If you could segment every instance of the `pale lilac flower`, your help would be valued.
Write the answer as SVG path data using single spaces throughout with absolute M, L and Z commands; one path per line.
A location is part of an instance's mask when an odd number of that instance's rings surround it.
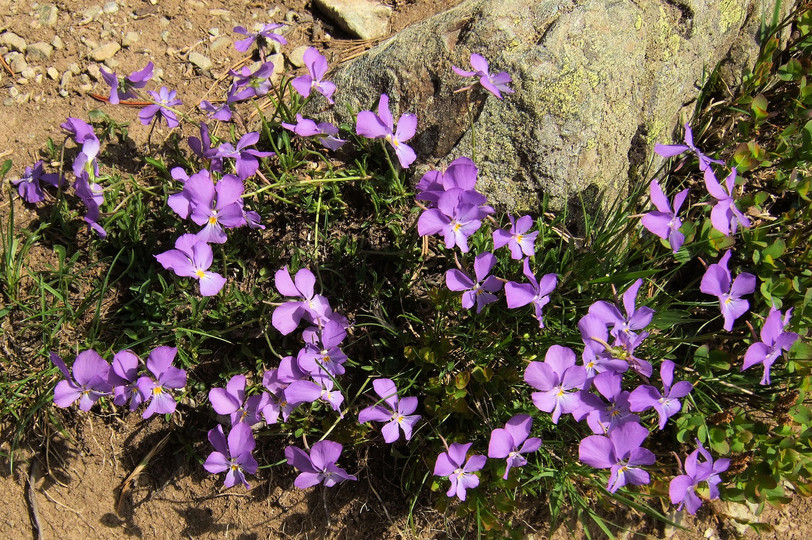
M 429 207 L 435 207 L 441 196 L 447 191 L 458 188 L 466 192 L 470 191 L 475 193 L 475 186 L 478 174 L 478 169 L 472 160 L 466 157 L 459 157 L 451 162 L 444 171 L 436 170 L 431 170 L 425 173 L 415 187 L 416 194 L 414 199 L 427 202 Z
M 649 473 L 637 466 L 642 465 L 653 465 L 656 460 L 655 455 L 649 450 L 641 447 L 642 443 L 647 437 L 649 433 L 646 428 L 635 422 L 627 422 L 610 431 L 607 436 L 599 435 L 592 435 L 582 440 L 579 446 L 579 460 L 586 464 L 599 469 L 611 469 L 607 490 L 613 493 L 627 484 L 638 485 L 648 484 L 650 480 Z
M 519 414 L 509 419 L 504 428 L 494 429 L 491 433 L 488 451 L 488 458 L 507 458 L 506 467 L 503 479 L 507 480 L 511 468 L 524 466 L 528 462 L 521 454 L 536 452 L 541 447 L 542 441 L 536 437 L 528 438 L 532 425 L 532 419 L 529 415 Z
M 63 183 L 60 179 L 58 174 L 54 174 L 44 173 L 43 166 L 43 161 L 40 160 L 31 167 L 26 167 L 23 176 L 17 180 L 12 180 L 12 184 L 18 188 L 19 196 L 28 203 L 35 204 L 44 200 L 45 196 L 40 184 L 45 183 L 57 187 Z
M 532 218 L 528 215 L 523 216 L 516 221 L 511 214 L 507 214 L 512 226 L 508 229 L 498 229 L 493 232 L 493 236 L 494 250 L 507 245 L 511 253 L 511 257 L 516 260 L 522 259 L 523 256 L 530 257 L 535 254 L 535 248 L 534 244 L 539 231 L 528 233 L 533 224 Z
M 389 109 L 389 96 L 382 93 L 378 106 L 378 114 L 368 111 L 360 111 L 357 116 L 356 133 L 367 138 L 383 138 L 392 145 L 398 158 L 400 165 L 404 168 L 408 168 L 411 163 L 415 161 L 416 155 L 413 149 L 404 143 L 409 140 L 415 135 L 417 124 L 417 117 L 413 114 L 404 114 L 399 118 L 396 131 L 395 129 L 393 117 Z
M 251 454 L 256 445 L 250 426 L 244 422 L 233 425 L 226 440 L 221 424 L 208 432 L 208 438 L 215 450 L 206 459 L 204 467 L 209 473 L 216 474 L 227 470 L 226 478 L 224 484 L 227 489 L 240 482 L 247 489 L 251 488 L 245 478 L 245 473 L 256 474 L 258 464 Z
M 590 379 L 601 373 L 608 371 L 619 374 L 628 370 L 630 364 L 624 360 L 616 358 L 612 355 L 612 348 L 608 343 L 609 338 L 607 326 L 599 317 L 593 314 L 587 313 L 578 321 L 578 328 L 585 346 L 582 355 L 583 364 Z
M 592 380 L 592 384 L 607 401 L 605 402 L 597 396 L 589 392 L 581 392 L 582 405 L 573 412 L 573 417 L 580 422 L 586 416 L 587 422 L 593 433 L 604 435 L 624 423 L 630 421 L 639 422 L 639 417 L 631 413 L 629 399 L 630 392 L 622 389 L 622 375 L 611 371 L 603 371 L 595 376 Z
M 469 251 L 467 239 L 481 227 L 482 220 L 495 210 L 491 207 L 485 205 L 486 197 L 474 191 L 468 191 L 457 188 L 452 188 L 441 195 L 437 202 L 437 208 L 430 208 L 423 212 L 418 220 L 418 234 L 422 236 L 439 233 L 443 234 L 446 248 L 450 249 L 457 245 L 464 254 Z
M 374 390 L 386 406 L 382 404 L 369 406 L 359 412 L 358 419 L 361 424 L 371 421 L 386 422 L 381 431 L 386 443 L 393 443 L 398 439 L 402 429 L 406 441 L 411 439 L 413 429 L 416 423 L 420 420 L 421 416 L 411 414 L 417 409 L 418 401 L 416 397 L 399 397 L 395 383 L 390 379 L 374 379 L 373 384 Z
M 638 279 L 625 291 L 622 298 L 625 314 L 621 314 L 616 305 L 605 301 L 596 301 L 589 307 L 589 313 L 597 316 L 604 324 L 613 326 L 609 333 L 616 338 L 622 333 L 632 338 L 637 335 L 635 331 L 645 328 L 653 318 L 654 310 L 646 306 L 636 307 L 636 296 L 643 283 L 643 279 Z
M 77 118 L 68 117 L 64 123 L 59 126 L 73 136 L 76 143 L 82 145 L 82 150 L 77 156 L 73 163 L 73 171 L 76 176 L 81 176 L 83 171 L 98 177 L 99 172 L 97 158 L 100 148 L 100 141 L 89 124 Z
M 709 168 L 710 163 L 721 164 L 725 163 L 720 160 L 711 159 L 704 155 L 699 149 L 694 146 L 692 130 L 687 122 L 685 125 L 684 145 L 670 145 L 656 144 L 654 150 L 659 155 L 665 157 L 672 157 L 683 153 L 690 150 L 696 156 L 699 161 L 699 165 L 700 171 L 704 171 Z
M 706 169 L 704 175 L 705 184 L 708 191 L 717 201 L 711 212 L 711 222 L 714 228 L 726 236 L 736 233 L 739 225 L 745 228 L 749 228 L 751 224 L 749 220 L 737 207 L 733 198 L 733 192 L 735 188 L 737 169 L 733 167 L 730 174 L 725 178 L 725 188 L 716 179 L 711 168 Z
M 284 390 L 285 400 L 294 408 L 299 405 L 305 403 L 312 403 L 319 400 L 329 404 L 332 409 L 337 412 L 343 417 L 340 408 L 344 400 L 344 397 L 340 390 L 335 390 L 333 380 L 329 375 L 316 374 L 311 376 L 313 380 L 298 380 L 291 383 Z
M 258 132 L 250 132 L 241 137 L 237 144 L 236 148 L 230 143 L 224 143 L 219 146 L 213 157 L 217 159 L 231 158 L 236 160 L 235 165 L 237 175 L 240 180 L 244 180 L 255 174 L 259 167 L 259 163 L 257 158 L 274 156 L 275 152 L 264 152 L 248 148 L 258 143 L 260 137 Z
M 229 416 L 232 425 L 242 422 L 252 426 L 260 422 L 260 414 L 268 403 L 268 395 L 264 393 L 248 397 L 245 392 L 246 380 L 245 375 L 234 375 L 227 383 L 226 388 L 212 388 L 209 392 L 209 400 L 215 411 L 219 414 Z
M 303 333 L 305 345 L 299 352 L 297 356 L 297 363 L 302 370 L 313 375 L 329 375 L 334 377 L 346 373 L 343 365 L 346 361 L 347 357 L 338 346 L 346 338 L 346 326 L 337 320 L 330 320 L 320 328 L 314 327 L 306 329 Z
M 182 104 L 181 100 L 177 99 L 177 92 L 174 90 L 170 90 L 165 87 L 161 87 L 157 93 L 153 91 L 147 91 L 155 102 L 143 108 L 139 113 L 139 117 L 143 125 L 148 125 L 156 115 L 165 119 L 168 127 L 173 128 L 179 125 L 178 119 L 171 108 Z
M 491 252 L 485 252 L 476 256 L 474 264 L 475 282 L 465 273 L 457 269 L 449 269 L 445 275 L 447 287 L 453 291 L 464 291 L 462 297 L 462 307 L 469 310 L 476 305 L 476 312 L 480 313 L 484 306 L 498 300 L 497 296 L 493 294 L 501 290 L 503 283 L 498 277 L 488 275 L 498 261 Z
M 328 299 L 321 295 L 315 293 L 314 289 L 315 283 L 315 275 L 309 270 L 304 268 L 299 270 L 292 280 L 287 265 L 275 273 L 275 284 L 277 289 L 282 296 L 301 298 L 301 301 L 287 301 L 275 309 L 272 315 L 272 325 L 285 336 L 295 330 L 299 323 L 303 319 L 312 324 L 326 323 L 332 314 Z
M 328 69 L 326 58 L 319 53 L 317 49 L 313 47 L 309 47 L 305 52 L 303 58 L 304 63 L 308 70 L 308 74 L 296 78 L 291 81 L 291 84 L 300 95 L 306 98 L 310 95 L 311 90 L 315 90 L 323 95 L 331 105 L 334 103 L 331 97 L 336 90 L 335 84 L 331 82 L 322 80 Z
M 441 453 L 436 460 L 433 475 L 447 477 L 451 483 L 450 487 L 446 494 L 449 498 L 456 495 L 462 502 L 466 500 L 466 490 L 474 488 L 479 485 L 479 477 L 473 473 L 483 468 L 487 460 L 485 455 L 472 455 L 466 460 L 467 453 L 473 443 L 460 444 L 452 443 L 446 452 Z
M 142 69 L 134 72 L 124 78 L 120 78 L 114 73 L 109 73 L 103 68 L 100 69 L 102 77 L 111 88 L 109 99 L 109 103 L 114 104 L 119 104 L 120 100 L 133 99 L 138 97 L 132 90 L 143 88 L 153 75 L 153 64 L 151 61 Z
M 710 499 L 719 499 L 718 485 L 721 481 L 720 474 L 728 469 L 731 460 L 724 458 L 714 461 L 709 453 L 697 439 L 698 448 L 686 457 L 684 467 L 686 474 L 678 476 L 671 480 L 669 487 L 669 495 L 673 504 L 679 504 L 677 510 L 684 508 L 691 514 L 695 514 L 702 503 L 695 490 L 699 484 L 706 481 L 708 483 Z M 705 461 L 699 461 L 699 453 L 704 457 Z
M 232 113 L 228 103 L 223 103 L 219 106 L 216 106 L 206 100 L 200 101 L 199 107 L 202 111 L 206 112 L 209 119 L 218 120 L 226 122 L 230 121 L 232 117 Z
M 260 49 L 266 45 L 266 40 L 273 40 L 283 45 L 287 45 L 287 41 L 283 36 L 272 31 L 284 25 L 277 23 L 270 23 L 264 25 L 260 31 L 256 32 L 250 32 L 240 25 L 233 28 L 233 32 L 243 35 L 248 36 L 234 43 L 235 49 L 241 52 L 246 52 L 255 41 Z
M 112 369 L 109 373 L 109 382 L 113 388 L 114 399 L 113 403 L 118 406 L 122 406 L 129 401 L 129 410 L 134 411 L 143 401 L 143 397 L 137 388 L 138 370 L 140 360 L 138 356 L 130 350 L 122 350 L 115 354 L 113 360 Z
M 668 241 L 674 253 L 678 252 L 686 239 L 679 229 L 683 223 L 677 215 L 690 189 L 686 189 L 675 195 L 673 208 L 656 180 L 652 180 L 650 187 L 650 193 L 651 201 L 657 209 L 646 214 L 641 218 L 642 225 L 653 234 Z
M 508 85 L 512 80 L 511 76 L 506 72 L 502 72 L 495 74 L 490 74 L 488 61 L 480 55 L 475 53 L 470 55 L 470 62 L 475 71 L 466 71 L 452 65 L 452 70 L 459 75 L 463 77 L 479 77 L 479 82 L 483 88 L 494 95 L 501 100 L 503 98 L 501 92 L 510 94 L 515 92 Z
M 300 372 L 298 366 L 292 357 L 286 357 L 281 360 L 279 368 L 266 371 L 263 376 L 263 386 L 269 391 L 268 398 L 268 402 L 261 412 L 267 424 L 270 425 L 278 423 L 280 415 L 285 422 L 295 407 L 295 406 L 288 403 L 284 395 L 284 391 L 291 382 L 306 377 L 305 373 L 300 373 L 293 374 L 294 370 Z
M 718 263 L 709 265 L 700 283 L 700 291 L 707 294 L 718 296 L 721 313 L 724 319 L 724 324 L 723 328 L 727 331 L 731 331 L 735 320 L 744 314 L 749 308 L 749 302 L 741 297 L 754 291 L 756 284 L 756 277 L 749 273 L 743 272 L 733 280 L 728 267 L 728 261 L 733 253 L 727 250 Z
M 281 126 L 286 129 L 293 132 L 297 135 L 304 137 L 323 135 L 317 139 L 322 145 L 331 150 L 336 150 L 347 141 L 336 137 L 339 132 L 338 128 L 332 124 L 325 122 L 317 123 L 313 120 L 304 118 L 302 115 L 297 113 L 296 118 L 298 123 L 292 124 L 282 122 Z
M 190 177 L 185 183 L 182 191 L 169 196 L 167 203 L 179 216 L 185 219 L 189 217 L 198 225 L 204 227 L 196 234 L 201 241 L 209 243 L 226 243 L 227 237 L 224 228 L 236 228 L 246 224 L 241 198 L 244 188 L 242 180 L 232 175 L 224 175 L 215 185 L 208 170 L 204 169 Z
M 146 363 L 147 368 L 155 378 L 146 375 L 139 378 L 137 382 L 137 386 L 142 395 L 144 402 L 149 404 L 142 415 L 145 420 L 155 414 L 172 414 L 176 408 L 176 402 L 169 389 L 182 389 L 186 384 L 186 371 L 171 365 L 177 353 L 177 347 L 161 346 L 153 350 L 148 357 Z
M 83 219 L 88 223 L 89 227 L 97 233 L 102 238 L 106 238 L 107 234 L 105 230 L 98 222 L 100 215 L 100 205 L 104 202 L 103 187 L 96 183 L 90 183 L 88 179 L 88 173 L 83 171 L 74 183 L 74 190 L 76 194 L 86 207 L 87 211 Z
M 235 79 L 229 90 L 227 97 L 227 103 L 231 103 L 265 95 L 269 92 L 272 87 L 271 78 L 274 71 L 274 64 L 271 62 L 266 62 L 259 67 L 256 72 L 251 72 L 249 67 L 243 66 L 240 72 L 228 71 Z
M 199 281 L 201 296 L 212 296 L 217 294 L 224 286 L 226 279 L 217 273 L 208 271 L 213 261 L 213 251 L 210 245 L 203 241 L 193 234 L 184 234 L 175 241 L 175 248 L 154 256 L 165 269 L 174 271 L 176 275 L 183 277 L 193 277 Z
M 53 352 L 50 353 L 50 360 L 60 371 L 65 378 L 56 385 L 54 392 L 54 404 L 65 409 L 78 400 L 80 410 L 89 411 L 93 404 L 102 397 L 111 394 L 112 388 L 108 381 L 109 364 L 101 358 L 99 354 L 92 350 L 87 350 L 78 354 L 72 367 L 72 376 L 63 360 Z
M 557 274 L 552 273 L 546 274 L 538 280 L 530 269 L 529 258 L 525 258 L 523 265 L 523 272 L 529 283 L 523 283 L 509 282 L 505 284 L 505 295 L 508 308 L 515 309 L 530 304 L 534 305 L 534 317 L 538 320 L 540 328 L 544 328 L 542 308 L 551 300 L 549 296 L 555 288 L 557 284 Z
M 524 376 L 525 383 L 540 391 L 532 393 L 531 397 L 534 404 L 539 410 L 552 413 L 552 421 L 557 424 L 561 414 L 569 414 L 576 410 L 581 404 L 580 392 L 586 381 L 586 371 L 584 367 L 575 364 L 576 359 L 575 354 L 571 349 L 557 345 L 552 345 L 547 351 L 544 362 L 533 361 L 527 366 Z
M 673 384 L 673 375 L 675 364 L 669 360 L 664 360 L 660 369 L 660 374 L 663 385 L 663 390 L 661 394 L 655 387 L 648 385 L 642 385 L 633 390 L 629 397 L 630 410 L 638 412 L 644 411 L 653 407 L 659 415 L 659 430 L 664 429 L 668 419 L 681 410 L 680 398 L 684 398 L 692 391 L 693 387 L 690 382 L 682 381 Z
M 345 469 L 337 467 L 336 462 L 340 456 L 343 448 L 341 444 L 326 439 L 312 444 L 309 456 L 305 451 L 293 446 L 286 447 L 285 454 L 288 464 L 302 471 L 293 482 L 296 487 L 303 489 L 323 483 L 325 487 L 330 487 L 347 480 L 357 481 L 356 477 L 347 473 Z
M 800 337 L 797 333 L 785 331 L 790 322 L 792 310 L 790 307 L 785 315 L 774 307 L 772 307 L 764 323 L 760 332 L 761 341 L 750 345 L 745 354 L 742 371 L 759 363 L 763 364 L 764 372 L 760 384 L 765 385 L 771 384 L 770 377 L 770 370 L 775 361 L 782 355 L 783 351 L 789 351 L 791 347 Z

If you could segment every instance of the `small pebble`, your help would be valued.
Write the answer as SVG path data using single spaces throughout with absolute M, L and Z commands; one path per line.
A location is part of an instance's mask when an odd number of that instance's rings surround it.
M 209 46 L 209 50 L 213 52 L 228 46 L 232 43 L 232 39 L 227 36 L 220 36 L 212 42 Z
M 191 63 L 196 66 L 202 71 L 208 71 L 212 68 L 213 64 L 210 58 L 206 56 L 195 51 L 189 53 L 188 59 Z
M 55 35 L 51 43 L 51 44 L 55 49 L 60 50 L 64 47 L 64 43 L 62 39 L 57 35 Z
M 220 32 L 219 28 L 217 27 L 213 27 L 208 29 L 209 34 L 214 37 L 219 36 Z
M 0 37 L 0 44 L 4 45 L 8 47 L 13 50 L 23 53 L 25 53 L 27 46 L 25 40 L 16 34 L 12 32 L 4 32 Z
M 58 70 L 53 67 L 48 67 L 46 71 L 48 77 L 52 79 L 52 80 L 56 80 L 59 78 L 59 74 Z
M 102 78 L 100 68 L 97 64 L 89 64 L 86 69 L 88 74 L 96 81 L 100 81 Z
M 109 2 L 105 4 L 103 8 L 103 12 L 107 14 L 112 14 L 118 12 L 119 8 L 118 4 L 114 1 L 113 2 Z
M 35 77 L 36 76 L 36 72 L 33 68 L 29 66 L 20 72 L 21 76 L 26 79 L 31 79 Z
M 110 42 L 92 50 L 90 54 L 91 59 L 97 62 L 102 62 L 108 59 L 113 57 L 121 48 L 119 44 L 115 42 Z
M 98 19 L 101 15 L 103 11 L 101 6 L 96 5 L 88 8 L 83 12 L 83 23 L 92 21 Z
M 304 62 L 303 58 L 305 51 L 310 47 L 307 45 L 301 45 L 290 52 L 288 56 L 288 60 L 293 66 L 298 68 L 304 66 Z
M 136 43 L 141 35 L 137 32 L 133 31 L 128 31 L 124 36 L 122 40 L 122 47 L 129 47 Z

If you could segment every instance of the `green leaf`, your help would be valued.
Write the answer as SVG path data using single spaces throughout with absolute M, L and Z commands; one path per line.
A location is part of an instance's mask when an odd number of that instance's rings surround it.
M 5 177 L 5 176 L 10 170 L 12 166 L 12 160 L 10 159 L 6 159 L 0 166 L 0 179 Z
M 784 81 L 792 81 L 799 80 L 804 74 L 804 68 L 800 61 L 793 57 L 789 62 L 779 67 L 777 71 L 777 76 Z

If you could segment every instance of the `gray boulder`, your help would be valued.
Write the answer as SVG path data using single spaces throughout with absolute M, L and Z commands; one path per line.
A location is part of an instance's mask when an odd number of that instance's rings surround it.
M 537 209 L 540 193 L 547 192 L 557 207 L 593 186 L 608 200 L 621 192 L 638 166 L 648 162 L 654 142 L 671 143 L 683 109 L 697 97 L 700 79 L 720 62 L 728 62 L 723 71 L 731 84 L 736 84 L 743 68 L 753 63 L 758 50 L 756 36 L 763 11 L 769 19 L 776 0 L 466 0 L 454 8 L 404 30 L 336 70 L 331 79 L 338 85 L 333 120 L 353 122 L 342 106 L 347 103 L 356 110 L 374 109 L 381 93 L 389 94 L 396 118 L 405 111 L 418 114 L 418 134 L 411 142 L 423 167 L 444 165 L 462 154 L 474 158 L 480 168 L 480 187 L 495 205 L 515 212 Z M 469 54 L 479 53 L 490 61 L 491 72 L 507 71 L 512 75 L 515 92 L 501 101 L 477 86 L 465 92 L 453 92 L 477 79 L 462 79 L 451 70 L 452 64 L 470 71 Z

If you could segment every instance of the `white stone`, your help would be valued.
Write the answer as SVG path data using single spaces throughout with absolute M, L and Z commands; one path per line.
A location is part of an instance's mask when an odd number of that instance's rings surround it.
M 0 37 L 0 45 L 4 45 L 14 50 L 25 54 L 27 46 L 25 40 L 16 34 L 12 32 L 4 32 Z
M 113 57 L 121 48 L 119 44 L 115 42 L 110 42 L 92 50 L 90 54 L 91 59 L 97 62 L 102 62 L 108 59 Z
M 388 34 L 389 28 L 389 21 L 392 11 L 390 7 L 368 0 L 313 0 L 313 4 L 326 15 L 343 29 L 349 33 L 361 39 L 372 39 L 382 37 Z

